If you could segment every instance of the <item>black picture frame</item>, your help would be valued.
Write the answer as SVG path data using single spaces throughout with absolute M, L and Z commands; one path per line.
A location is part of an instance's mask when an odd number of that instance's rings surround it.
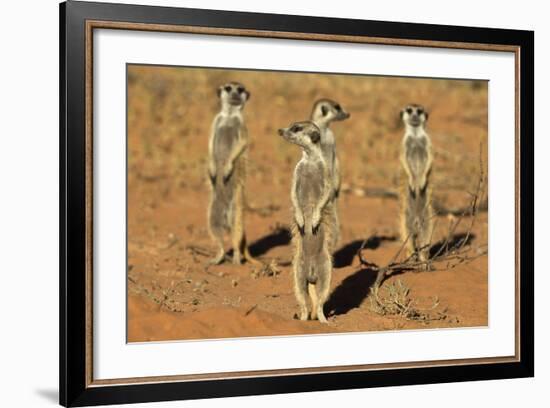
M 526 31 L 313 17 L 114 4 L 68 1 L 60 5 L 60 208 L 60 403 L 65 406 L 78 406 L 128 403 L 329 390 L 528 377 L 534 375 L 534 32 Z M 519 131 L 523 142 L 517 152 L 516 164 L 520 170 L 519 195 L 521 199 L 519 243 L 522 249 L 519 261 L 519 360 L 505 363 L 448 365 L 424 367 L 236 378 L 205 380 L 94 386 L 86 382 L 87 344 L 86 310 L 89 301 L 86 286 L 86 151 L 86 22 L 91 20 L 268 31 L 396 39 L 505 45 L 519 47 Z

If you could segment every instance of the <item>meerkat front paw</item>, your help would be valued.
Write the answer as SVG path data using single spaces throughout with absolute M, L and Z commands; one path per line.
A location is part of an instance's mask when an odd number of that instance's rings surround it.
M 299 213 L 297 215 L 296 213 L 295 220 L 296 224 L 301 235 L 304 236 L 305 234 L 305 221 L 303 215 L 304 214 Z
M 321 213 L 320 211 L 316 211 L 313 213 L 312 220 L 312 233 L 315 234 L 318 232 L 321 220 Z
M 231 165 L 226 165 L 223 172 L 223 180 L 224 184 L 228 182 L 233 172 L 233 166 Z
M 215 186 L 216 181 L 216 177 L 215 173 L 210 173 L 209 171 L 208 176 L 209 180 L 212 186 Z
M 209 179 L 213 186 L 214 185 L 215 185 L 217 169 L 216 170 L 216 166 L 214 163 L 210 163 L 208 166 L 208 171 L 207 169 L 208 177 Z

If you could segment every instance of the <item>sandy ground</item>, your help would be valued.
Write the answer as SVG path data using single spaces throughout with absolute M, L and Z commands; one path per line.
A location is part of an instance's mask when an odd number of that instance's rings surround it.
M 433 173 L 434 200 L 449 208 L 466 207 L 479 179 L 480 148 L 485 172 L 487 159 L 487 85 L 483 82 L 301 74 L 129 66 L 128 84 L 128 342 L 143 341 L 428 328 L 476 326 L 488 325 L 488 262 L 485 254 L 452 269 L 393 275 L 383 283 L 381 291 L 400 282 L 410 289 L 408 299 L 434 319 L 427 321 L 410 320 L 398 315 L 380 315 L 372 305 L 370 289 L 376 276 L 361 266 L 356 253 L 364 239 L 369 239 L 364 255 L 377 264 L 387 264 L 401 246 L 398 237 L 399 202 L 393 197 L 375 197 L 363 192 L 378 189 L 397 191 L 402 181 L 398 158 L 402 133 L 398 111 L 409 102 L 423 103 L 430 112 L 429 127 L 435 154 Z M 290 235 L 290 184 L 292 171 L 300 155 L 298 148 L 285 142 L 275 134 L 277 128 L 308 117 L 314 100 L 328 96 L 340 102 L 353 116 L 347 121 L 334 125 L 345 188 L 339 203 L 342 228 L 341 244 L 335 254 L 331 294 L 325 308 L 330 324 L 296 321 L 297 304 L 292 289 Z M 206 229 L 206 213 L 209 191 L 205 176 L 207 146 L 210 123 L 217 110 L 216 87 L 229 80 L 240 80 L 253 94 L 245 110 L 251 139 L 247 193 L 246 232 L 252 255 L 274 267 L 264 268 L 248 264 L 204 267 L 214 249 Z M 470 246 L 475 247 L 487 244 L 487 212 L 481 212 L 475 219 Z M 445 238 L 450 220 L 446 216 L 438 216 L 434 242 Z M 467 216 L 455 233 L 464 233 L 471 221 Z

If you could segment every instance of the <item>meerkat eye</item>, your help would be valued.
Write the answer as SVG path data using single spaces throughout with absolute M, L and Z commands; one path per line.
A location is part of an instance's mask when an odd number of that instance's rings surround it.
M 302 129 L 302 127 L 298 125 L 294 125 L 293 127 L 292 125 L 291 132 L 296 133 L 301 131 Z
M 224 90 L 229 93 L 230 91 L 231 93 L 231 88 L 232 90 L 231 86 L 228 85 L 224 87 Z
M 237 89 L 238 93 L 241 94 L 245 91 L 245 88 L 243 86 L 239 86 Z
M 412 114 L 412 109 L 411 107 L 407 107 L 406 109 L 406 113 L 408 114 Z
M 418 108 L 417 110 L 417 114 L 420 115 L 422 115 L 424 112 L 422 108 Z
M 339 104 L 335 104 L 337 105 L 334 105 L 334 107 L 337 111 L 341 111 L 341 106 Z

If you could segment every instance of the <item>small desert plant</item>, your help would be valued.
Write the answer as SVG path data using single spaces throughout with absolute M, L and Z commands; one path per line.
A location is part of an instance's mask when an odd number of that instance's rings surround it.
M 410 320 L 426 322 L 440 320 L 444 320 L 448 317 L 445 310 L 437 310 L 440 305 L 438 297 L 432 299 L 431 305 L 423 309 L 418 305 L 419 301 L 410 297 L 410 288 L 404 284 L 400 279 L 387 285 L 383 288 L 375 288 L 371 289 L 370 304 L 370 310 L 375 313 L 384 316 L 395 316 Z

